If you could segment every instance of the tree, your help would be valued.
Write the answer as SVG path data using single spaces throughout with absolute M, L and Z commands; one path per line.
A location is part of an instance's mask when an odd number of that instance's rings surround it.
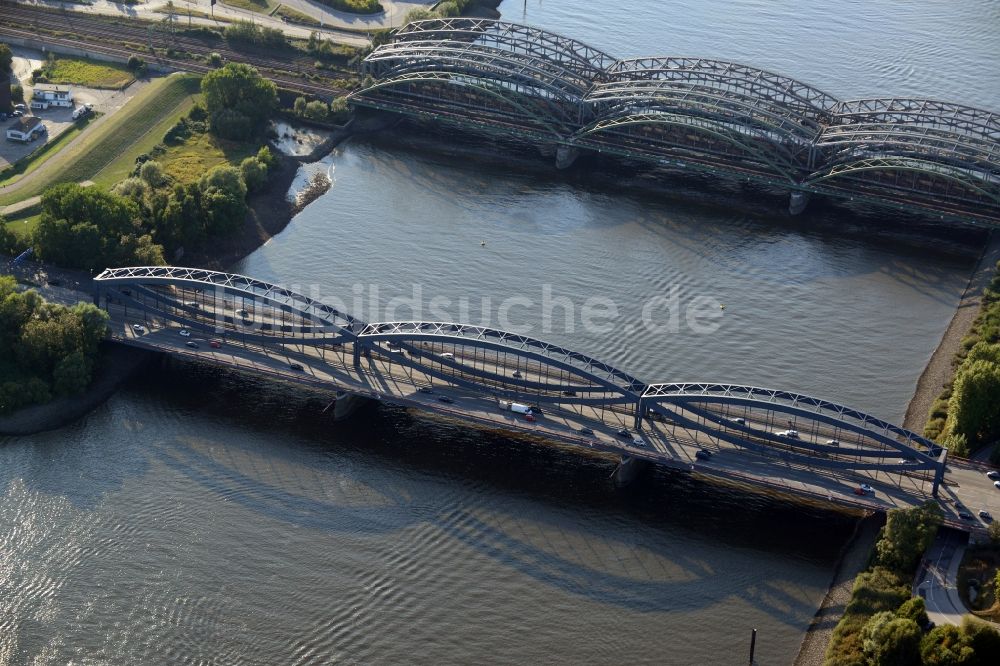
M 263 164 L 255 157 L 248 157 L 243 160 L 240 165 L 240 173 L 248 192 L 253 192 L 259 190 L 267 182 L 267 167 Z
M 81 325 L 82 338 L 81 351 L 90 356 L 96 354 L 100 341 L 104 338 L 109 320 L 109 314 L 92 303 L 80 302 L 70 308 L 70 313 L 80 321 Z
M 919 663 L 921 633 L 917 623 L 910 619 L 897 617 L 889 610 L 872 615 L 862 630 L 862 642 L 864 654 L 872 666 L 909 666 Z
M 934 501 L 929 501 L 920 506 L 907 509 L 889 510 L 886 524 L 881 538 L 876 545 L 879 563 L 896 571 L 908 573 L 913 572 L 921 555 L 932 542 L 943 519 L 943 511 Z
M 199 182 L 202 210 L 206 218 L 206 227 L 209 235 L 231 231 L 239 227 L 244 221 L 247 210 L 245 199 L 247 190 L 239 171 L 235 168 L 227 165 L 220 165 L 203 175 Z
M 207 109 L 210 115 L 212 130 L 216 131 L 220 114 L 224 111 L 228 111 L 230 116 L 229 124 L 233 123 L 232 115 L 245 117 L 251 131 L 257 133 L 261 131 L 277 105 L 277 88 L 272 82 L 262 78 L 256 69 L 243 63 L 229 63 L 224 66 L 205 75 L 202 80 L 201 87 Z
M 995 399 L 1000 393 L 1000 365 L 981 358 L 970 363 L 964 363 L 956 379 L 949 405 L 949 432 L 964 435 L 971 446 L 993 438 L 1000 433 L 1000 400 Z
M 966 636 L 958 627 L 951 625 L 943 625 L 934 628 L 922 639 L 920 649 L 922 663 L 928 666 L 968 666 L 975 654 Z
M 163 186 L 167 183 L 168 177 L 159 163 L 153 160 L 150 160 L 143 163 L 140 169 L 139 175 L 140 179 L 146 183 L 151 187 L 156 188 Z
M 986 623 L 967 615 L 963 618 L 961 629 L 974 653 L 974 657 L 970 660 L 968 666 L 994 666 L 1000 662 L 1000 632 Z
M 10 47 L 6 44 L 0 42 L 0 73 L 5 73 L 9 71 L 11 67 L 13 55 Z
M 902 604 L 896 612 L 897 617 L 905 618 L 914 620 L 920 627 L 925 627 L 928 622 L 928 618 L 924 599 L 920 597 L 913 597 Z
M 82 351 L 76 351 L 69 354 L 56 364 L 53 374 L 53 385 L 57 395 L 74 395 L 83 392 L 90 383 L 92 369 L 88 360 Z
M 293 106 L 293 111 L 295 115 L 300 116 L 304 115 L 306 109 L 307 101 L 304 96 L 300 96 L 295 99 Z
M 17 250 L 18 244 L 16 235 L 10 229 L 5 219 L 0 215 L 0 253 L 4 254 L 15 255 L 19 253 Z
M 988 530 L 988 534 L 992 542 L 996 546 L 1000 546 L 1000 521 L 996 520 L 990 523 Z M 1000 585 L 994 589 L 1000 590 Z
M 255 157 L 265 166 L 269 172 L 278 166 L 278 161 L 275 155 L 271 152 L 267 145 L 260 147 Z

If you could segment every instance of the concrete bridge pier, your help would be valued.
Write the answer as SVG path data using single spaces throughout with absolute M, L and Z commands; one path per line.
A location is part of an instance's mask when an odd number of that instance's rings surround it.
M 810 193 L 802 191 L 795 190 L 790 193 L 789 212 L 793 216 L 802 213 L 808 205 L 810 198 Z
M 342 391 L 337 391 L 333 400 L 324 411 L 325 412 L 332 407 L 333 421 L 338 422 L 343 421 L 349 418 L 360 409 L 369 403 L 374 401 L 369 398 L 359 396 Z
M 555 156 L 557 151 L 557 145 L 552 143 L 544 143 L 538 145 L 538 149 L 539 153 L 542 157 L 550 158 Z
M 649 463 L 645 461 L 626 455 L 621 455 L 620 462 L 612 475 L 616 487 L 621 488 L 628 486 L 648 467 Z
M 555 150 L 556 163 L 556 168 L 561 170 L 570 167 L 575 161 L 579 155 L 579 151 L 576 147 L 560 145 Z

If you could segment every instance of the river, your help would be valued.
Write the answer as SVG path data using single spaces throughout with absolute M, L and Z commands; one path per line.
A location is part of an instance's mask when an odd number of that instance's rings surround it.
M 738 663 L 746 661 L 750 630 L 757 627 L 759 664 L 789 664 L 830 579 L 834 562 L 853 527 L 850 517 L 711 487 L 676 474 L 658 473 L 623 492 L 607 481 L 613 464 L 542 445 L 469 429 L 384 405 L 337 425 L 320 413 L 326 398 L 207 368 L 157 365 L 79 423 L 52 433 L 0 441 L 0 663 L 601 663 Z M 657 196 L 529 163 L 511 163 L 396 144 L 391 140 L 347 142 L 321 164 L 334 186 L 234 269 L 336 300 L 365 318 L 448 316 L 526 328 L 528 333 L 604 359 L 648 381 L 689 380 L 735 381 L 800 390 L 900 421 L 924 365 L 952 314 L 974 259 L 867 234 L 863 224 L 839 232 L 841 211 L 820 208 L 797 220 Z M 995 2 L 797 2 L 665 3 L 641 0 L 622 15 L 606 2 L 529 2 L 526 19 L 621 56 L 661 53 L 708 56 L 745 62 L 797 77 L 843 98 L 877 94 L 921 95 L 1000 109 L 1000 45 L 989 36 L 999 17 Z M 503 3 L 504 16 L 520 20 L 524 2 Z

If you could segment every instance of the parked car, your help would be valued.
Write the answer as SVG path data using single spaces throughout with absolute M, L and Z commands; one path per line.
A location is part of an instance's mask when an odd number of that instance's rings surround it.
M 701 460 L 709 460 L 712 456 L 712 452 L 706 449 L 699 449 L 695 455 L 696 459 Z

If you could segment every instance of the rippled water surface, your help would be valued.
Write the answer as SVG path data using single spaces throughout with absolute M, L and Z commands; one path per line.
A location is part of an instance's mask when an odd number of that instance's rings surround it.
M 0 663 L 228 664 L 361 663 L 742 663 L 755 626 L 760 664 L 790 663 L 853 526 L 849 518 L 700 485 L 679 475 L 655 474 L 627 492 L 615 491 L 608 480 L 613 464 L 380 406 L 338 425 L 320 414 L 326 399 L 213 370 L 158 364 L 82 422 L 50 434 L 0 440 Z M 396 305 L 397 318 L 431 314 L 431 304 L 458 319 L 481 322 L 482 301 L 494 326 L 505 298 L 524 297 L 505 312 L 509 324 L 606 360 L 647 380 L 716 379 L 794 388 L 900 420 L 919 374 L 953 312 L 973 261 L 873 237 L 855 222 L 850 234 L 839 233 L 842 212 L 817 207 L 799 221 L 731 208 L 721 194 L 712 208 L 616 187 L 613 180 L 554 173 L 535 163 L 498 163 L 385 141 L 347 143 L 324 163 L 334 187 L 237 269 L 332 298 L 368 317 L 372 288 L 379 290 L 382 316 L 392 297 L 420 297 Z M 505 17 L 528 20 L 619 55 L 699 55 L 743 62 L 802 79 L 837 96 L 916 95 L 1000 109 L 1000 42 L 994 37 L 1000 10 L 994 2 L 630 2 L 529 2 L 503 3 Z M 684 314 L 698 301 L 716 331 L 697 331 L 684 319 L 671 331 L 663 308 L 653 308 L 654 334 L 642 321 L 643 306 L 673 293 Z M 615 306 L 604 331 L 584 324 L 582 309 L 590 298 Z

